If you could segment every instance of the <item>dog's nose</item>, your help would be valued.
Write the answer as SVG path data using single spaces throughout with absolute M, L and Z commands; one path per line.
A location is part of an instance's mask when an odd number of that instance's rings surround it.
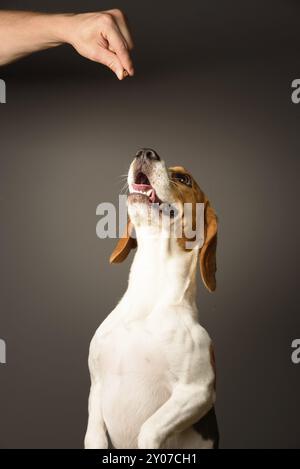
M 160 161 L 160 157 L 159 156 L 153 149 L 147 148 L 142 148 L 144 149 L 140 149 L 136 154 L 136 158 L 139 158 L 145 160 L 149 160 Z

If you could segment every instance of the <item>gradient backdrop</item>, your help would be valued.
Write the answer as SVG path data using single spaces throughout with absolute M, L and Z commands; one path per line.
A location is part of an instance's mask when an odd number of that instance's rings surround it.
M 170 164 L 182 164 L 191 170 L 211 200 L 219 216 L 218 289 L 215 294 L 208 294 L 199 283 L 199 305 L 201 321 L 214 340 L 218 367 L 217 409 L 223 448 L 300 447 L 299 424 L 300 367 L 291 363 L 291 341 L 300 336 L 298 269 L 299 253 L 297 242 L 299 238 L 298 201 L 300 135 L 299 130 L 300 107 L 291 103 L 291 81 L 300 77 L 299 46 L 299 2 L 290 0 L 241 0 L 188 2 L 156 1 L 3 1 L 0 8 L 41 9 L 48 11 L 85 11 L 118 7 L 124 9 L 130 19 L 135 39 L 136 78 L 119 83 L 109 71 L 80 57 L 68 47 L 41 53 L 0 70 L 0 77 L 7 81 L 7 105 L 0 105 L 0 215 L 1 219 L 0 306 L 0 337 L 7 341 L 8 363 L 0 366 L 0 448 L 81 448 L 86 427 L 89 384 L 87 361 L 89 342 L 96 328 L 113 308 L 125 289 L 131 259 L 119 266 L 109 266 L 108 259 L 115 241 L 96 239 L 96 206 L 103 201 L 117 202 L 122 185 L 120 175 L 125 173 L 136 150 L 143 145 L 153 147 Z

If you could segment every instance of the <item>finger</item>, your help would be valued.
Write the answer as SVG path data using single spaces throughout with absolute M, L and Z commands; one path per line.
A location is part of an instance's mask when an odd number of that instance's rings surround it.
M 134 70 L 127 43 L 120 30 L 119 29 L 117 24 L 115 22 L 114 26 L 110 27 L 108 31 L 104 34 L 105 39 L 108 41 L 110 50 L 113 50 L 118 57 L 123 67 L 131 76 L 134 74 Z
M 100 51 L 94 56 L 94 60 L 102 64 L 107 66 L 109 68 L 115 73 L 119 80 L 121 80 L 125 77 L 124 72 L 124 68 L 117 55 L 114 53 L 106 49 L 100 49 Z
M 132 36 L 126 15 L 120 10 L 118 9 L 113 9 L 115 10 L 110 10 L 109 12 L 114 18 L 119 28 L 127 43 L 129 50 L 132 50 L 134 46 Z

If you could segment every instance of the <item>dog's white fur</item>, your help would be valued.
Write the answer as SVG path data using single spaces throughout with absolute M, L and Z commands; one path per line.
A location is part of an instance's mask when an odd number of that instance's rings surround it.
M 198 262 L 198 251 L 194 249 L 188 252 L 181 249 L 176 239 L 165 236 L 159 228 L 146 223 L 147 203 L 128 203 L 129 216 L 136 230 L 138 248 L 131 269 L 127 291 L 117 306 L 99 327 L 90 345 L 89 365 L 91 377 L 91 387 L 89 401 L 89 418 L 85 441 L 85 448 L 108 448 L 108 433 L 114 448 L 212 448 L 213 442 L 199 434 L 192 426 L 212 409 L 215 399 L 214 381 L 215 375 L 211 360 L 211 341 L 206 331 L 200 326 L 195 298 L 196 292 L 196 274 Z M 164 201 L 173 202 L 167 170 L 163 161 L 153 162 L 150 181 L 160 199 Z M 129 171 L 128 183 L 132 187 L 135 161 Z

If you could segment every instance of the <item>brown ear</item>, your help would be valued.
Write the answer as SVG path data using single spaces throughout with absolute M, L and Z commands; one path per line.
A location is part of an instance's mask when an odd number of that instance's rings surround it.
M 216 279 L 215 275 L 217 270 L 216 263 L 217 232 L 217 218 L 215 213 L 208 201 L 206 201 L 205 210 L 205 240 L 200 252 L 200 270 L 203 282 L 209 291 L 212 292 L 216 289 Z
M 134 231 L 134 229 L 133 225 L 129 218 L 126 230 L 122 238 L 120 238 L 115 248 L 110 257 L 110 263 L 120 263 L 124 261 L 127 257 L 131 250 L 131 249 L 135 249 L 137 246 L 136 238 L 135 240 L 132 236 Z

